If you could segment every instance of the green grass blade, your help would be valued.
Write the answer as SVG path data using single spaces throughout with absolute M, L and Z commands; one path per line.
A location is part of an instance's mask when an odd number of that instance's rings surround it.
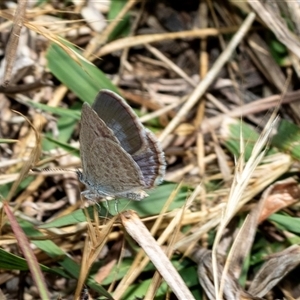
M 80 64 L 73 60 L 62 48 L 55 44 L 52 44 L 49 48 L 47 54 L 48 66 L 52 73 L 64 84 L 72 91 L 83 101 L 85 101 L 91 104 L 94 100 L 96 95 L 100 89 L 106 88 L 118 93 L 118 90 L 106 76 L 106 75 L 94 65 L 87 62 L 83 60 L 80 61 Z M 71 47 L 76 51 L 75 48 Z

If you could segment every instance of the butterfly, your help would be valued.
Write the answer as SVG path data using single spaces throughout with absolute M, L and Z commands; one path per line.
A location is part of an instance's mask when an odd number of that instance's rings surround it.
M 124 99 L 112 91 L 104 89 L 100 91 L 96 97 L 92 107 L 87 102 L 82 105 L 80 136 L 80 153 L 83 172 L 78 171 L 78 179 L 87 186 L 87 190 L 82 193 L 86 198 L 91 199 L 98 197 L 127 198 L 138 201 L 148 196 L 144 190 L 150 189 L 161 183 L 165 174 L 166 165 L 164 153 L 154 134 L 144 127 L 130 106 L 126 103 Z

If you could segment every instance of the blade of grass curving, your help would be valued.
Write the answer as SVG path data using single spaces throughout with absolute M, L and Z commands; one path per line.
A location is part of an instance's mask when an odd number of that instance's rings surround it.
M 55 107 L 40 103 L 28 100 L 27 103 L 28 104 L 33 107 L 41 110 L 47 112 L 63 117 L 68 117 L 72 118 L 76 120 L 80 120 L 80 111 L 78 110 L 68 108 L 68 109 L 63 108 L 59 107 Z
M 9 202 L 16 191 L 19 185 L 24 178 L 28 173 L 31 168 L 39 158 L 41 151 L 41 141 L 40 134 L 29 120 L 29 119 L 20 113 L 16 111 L 13 111 L 16 113 L 22 116 L 28 123 L 32 129 L 35 135 L 36 142 L 36 146 L 32 151 L 28 160 L 23 166 L 20 172 L 17 180 L 15 180 L 10 190 L 6 199 L 7 202 Z
M 26 271 L 29 269 L 27 261 L 23 258 L 13 254 L 5 251 L 4 249 L 0 248 L 0 268 L 3 270 L 19 270 Z M 47 267 L 40 264 L 41 269 L 44 271 L 50 271 L 51 269 Z
M 10 222 L 13 231 L 24 256 L 25 257 L 32 276 L 37 288 L 39 294 L 42 299 L 50 299 L 45 280 L 42 272 L 40 268 L 37 260 L 30 246 L 29 242 L 22 229 L 18 223 L 7 202 L 4 202 L 3 205 L 4 210 Z
M 47 149 L 51 148 L 51 149 L 55 148 L 53 146 L 57 147 L 57 146 L 70 153 L 72 153 L 72 155 L 74 155 L 78 157 L 80 156 L 80 153 L 78 148 L 73 147 L 68 144 L 57 140 L 50 137 L 46 135 L 43 140 L 43 149 Z M 48 143 L 49 141 L 49 145 L 45 145 L 46 141 L 46 139 Z M 50 145 L 51 143 L 51 147 Z
M 100 89 L 106 88 L 118 93 L 118 90 L 106 76 L 103 72 L 102 72 L 94 65 L 83 60 L 81 60 L 79 64 L 70 57 L 62 48 L 55 44 L 52 44 L 49 48 L 47 52 L 48 67 L 55 76 L 79 97 L 83 101 L 87 101 L 90 105 L 94 100 L 96 95 Z
M 54 43 L 60 47 L 71 57 L 76 61 L 77 61 L 79 64 L 81 60 L 85 60 L 88 64 L 89 63 L 85 58 L 76 51 L 75 52 L 73 47 L 69 47 L 70 43 L 66 40 L 57 34 L 45 27 L 35 22 L 32 22 L 26 18 L 24 18 L 23 21 L 23 25 L 34 32 L 35 32 L 47 38 L 45 39 Z M 14 21 L 14 14 L 13 14 L 7 10 L 0 10 L 0 16 L 7 20 Z
M 57 120 L 57 124 L 59 135 L 59 136 L 53 138 L 57 140 L 57 143 L 62 143 L 61 146 L 64 144 L 69 142 L 70 138 L 74 132 L 75 129 L 78 123 L 78 120 L 73 117 L 67 116 L 63 116 L 65 117 L 60 117 L 58 121 Z M 48 151 L 52 150 L 54 145 L 53 142 L 48 142 L 48 140 L 44 139 L 43 138 L 42 148 L 44 151 Z M 53 137 L 52 133 L 46 133 L 47 137 L 51 138 Z

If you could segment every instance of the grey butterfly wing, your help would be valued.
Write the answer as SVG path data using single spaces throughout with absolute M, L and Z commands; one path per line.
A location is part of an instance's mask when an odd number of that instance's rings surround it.
M 80 142 L 80 146 L 82 149 L 89 148 L 94 140 L 98 137 L 102 137 L 107 138 L 115 142 L 115 143 L 119 143 L 118 139 L 115 136 L 112 130 L 106 126 L 102 119 L 100 119 L 96 112 L 90 107 L 88 103 L 84 103 L 82 107 L 80 130 L 80 134 L 79 138 Z
M 122 98 L 110 91 L 106 90 L 102 90 L 98 95 L 92 109 L 87 103 L 83 103 L 81 119 L 80 140 L 80 145 L 83 173 L 78 172 L 80 180 L 85 183 L 89 190 L 84 193 L 87 195 L 93 195 L 119 197 L 124 197 L 136 200 L 142 200 L 147 194 L 141 190 L 147 189 L 159 184 L 162 180 L 165 173 L 165 160 L 163 152 L 158 143 L 154 135 L 143 127 L 135 114 Z
M 99 137 L 104 137 L 110 139 L 116 143 L 119 143 L 112 132 L 99 117 L 93 109 L 85 102 L 82 107 L 81 119 L 80 124 L 80 133 L 79 137 L 80 145 L 80 154 L 84 172 L 86 171 L 85 163 L 88 158 L 87 153 L 90 153 L 90 148 L 94 140 Z
M 138 166 L 131 157 L 124 151 L 120 145 L 106 138 L 98 137 L 92 143 L 85 154 L 86 156 L 83 162 L 83 171 L 82 180 L 92 192 L 101 196 L 111 196 L 113 197 L 124 196 L 128 193 L 133 193 L 143 188 L 144 184 L 143 178 L 140 170 Z
M 107 126 L 111 129 L 125 151 L 130 154 L 133 154 L 148 145 L 145 144 L 146 139 L 145 138 L 146 134 L 143 126 L 131 108 L 123 99 L 123 98 L 109 90 L 101 90 L 96 97 L 95 101 L 92 107 Z
M 166 164 L 164 154 L 155 136 L 149 131 L 145 129 L 148 147 L 139 153 L 132 156 L 134 160 L 138 165 L 143 175 L 144 180 L 145 184 L 145 188 L 151 188 L 161 183 L 165 174 Z

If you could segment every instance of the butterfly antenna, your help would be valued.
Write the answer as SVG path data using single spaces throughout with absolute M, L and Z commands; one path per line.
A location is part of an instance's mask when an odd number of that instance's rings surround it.
M 82 173 L 79 170 L 73 169 L 54 168 L 45 168 L 39 169 L 41 168 L 32 168 L 31 170 L 31 174 L 38 174 L 53 175 L 66 174 L 66 172 L 77 173 L 77 174 Z

